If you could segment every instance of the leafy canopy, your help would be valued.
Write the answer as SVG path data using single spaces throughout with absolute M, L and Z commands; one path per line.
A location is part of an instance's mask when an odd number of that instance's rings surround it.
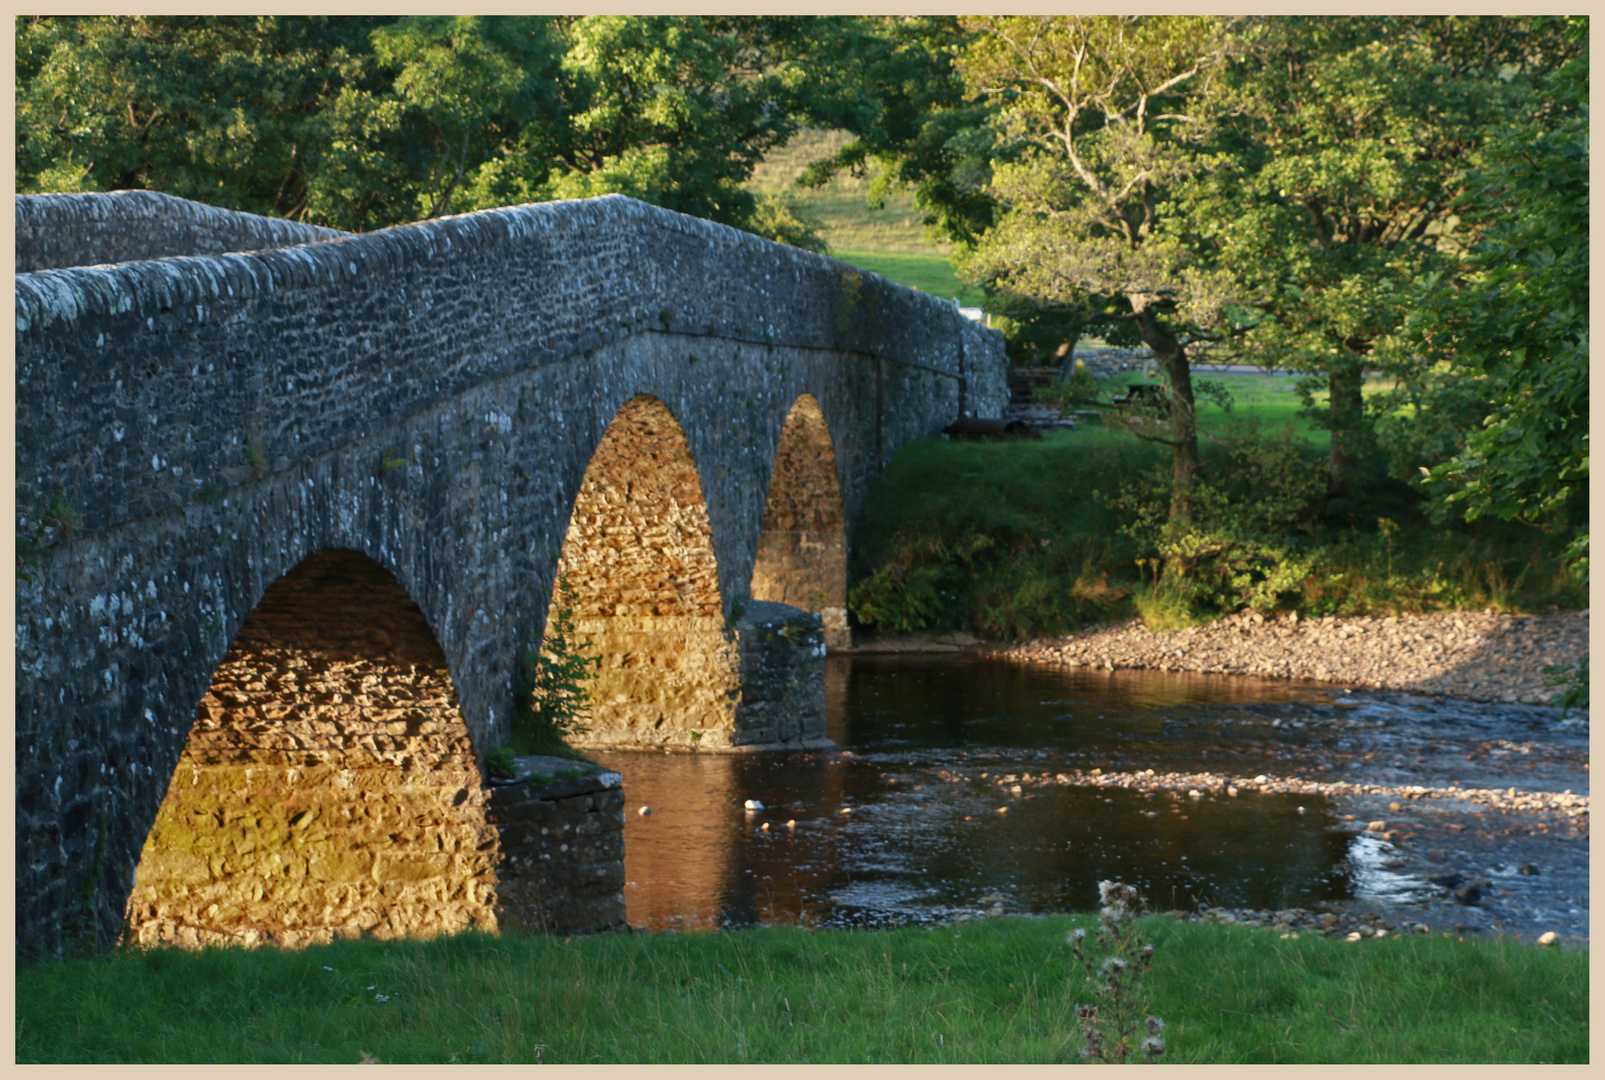
M 18 191 L 153 189 L 226 207 L 360 230 L 498 205 L 619 191 L 674 210 L 816 246 L 818 242 L 785 204 L 763 204 L 741 186 L 765 152 L 784 143 L 803 123 L 872 127 L 886 107 L 879 94 L 890 83 L 855 77 L 885 67 L 898 49 L 856 18 L 636 16 L 180 17 L 19 17 L 17 24 Z

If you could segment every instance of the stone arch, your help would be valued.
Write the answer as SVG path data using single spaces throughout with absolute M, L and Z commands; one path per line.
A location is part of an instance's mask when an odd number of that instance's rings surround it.
M 443 652 L 421 611 L 387 569 L 359 551 L 332 547 L 311 554 L 268 588 L 216 670 L 142 851 L 126 913 L 127 937 L 141 943 L 302 945 L 356 932 L 391 938 L 495 926 L 497 831 L 486 822 L 486 793 Z
M 556 580 L 568 582 L 578 635 L 600 662 L 593 685 L 591 732 L 578 741 L 591 745 L 646 745 L 714 748 L 730 745 L 740 685 L 736 647 L 725 627 L 710 521 L 696 464 L 682 427 L 661 399 L 640 393 L 620 406 L 594 452 L 577 493 L 557 567 Z M 547 624 L 556 616 L 557 582 Z
M 822 615 L 826 647 L 850 645 L 847 617 L 847 554 L 846 521 L 832 436 L 817 399 L 809 393 L 798 396 L 787 416 L 775 455 L 750 591 L 753 599 L 787 604 Z

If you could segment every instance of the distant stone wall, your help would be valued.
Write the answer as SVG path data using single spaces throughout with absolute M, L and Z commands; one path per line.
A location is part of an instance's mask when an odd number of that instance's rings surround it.
M 104 193 L 16 196 L 16 273 L 68 267 L 102 265 L 175 256 L 208 255 L 279 248 L 324 241 L 351 235 L 342 231 L 221 209 L 151 191 L 121 191 Z

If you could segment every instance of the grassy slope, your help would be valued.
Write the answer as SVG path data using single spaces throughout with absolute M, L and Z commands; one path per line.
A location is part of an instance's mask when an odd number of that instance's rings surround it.
M 925 237 L 920 214 L 909 191 L 891 191 L 879 208 L 870 207 L 866 201 L 872 178 L 840 175 L 822 188 L 799 188 L 794 181 L 811 161 L 824 157 L 848 141 L 845 132 L 805 131 L 766 158 L 756 171 L 749 186 L 755 192 L 778 195 L 791 199 L 803 218 L 814 223 L 829 245 L 831 255 L 897 282 L 948 299 L 958 296 L 965 305 L 980 305 L 981 290 L 961 285 L 948 263 L 949 246 L 932 243 Z
M 1091 917 L 978 921 L 952 927 L 875 932 L 768 929 L 703 935 L 619 934 L 577 939 L 468 935 L 425 942 L 348 941 L 297 951 L 133 951 L 101 960 L 18 965 L 17 1061 L 357 1062 L 367 1052 L 386 1062 L 587 1062 L 1058 1062 L 1076 1059 L 1073 1011 L 1081 985 L 1062 935 L 1073 924 L 1090 925 Z M 1152 1011 L 1167 1022 L 1168 1060 L 1190 1062 L 1455 1062 L 1587 1060 L 1587 953 L 1555 953 L 1512 941 L 1465 942 L 1427 937 L 1348 942 L 1155 919 L 1146 928 L 1157 954 L 1150 981 Z

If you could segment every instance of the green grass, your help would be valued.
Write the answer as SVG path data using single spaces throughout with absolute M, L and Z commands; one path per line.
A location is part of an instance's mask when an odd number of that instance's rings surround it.
M 576 939 L 470 935 L 426 941 L 347 941 L 301 950 L 131 950 L 100 959 L 18 964 L 15 1059 L 20 1062 L 358 1062 L 366 1052 L 388 1063 L 489 1062 L 830 1063 L 1071 1062 L 1080 1049 L 1073 1018 L 1079 984 L 1063 934 L 1085 917 L 986 920 L 932 930 L 826 931 L 778 928 L 698 935 L 623 933 Z M 1167 1022 L 1168 1059 L 1183 1062 L 1398 1062 L 1587 1061 L 1587 952 L 1551 952 L 1512 941 L 1465 942 L 1433 937 L 1347 942 L 1153 919 L 1144 928 L 1157 953 L 1149 982 L 1153 1012 Z
M 982 289 L 961 285 L 948 262 L 950 245 L 933 243 L 925 234 L 921 215 L 909 191 L 889 191 L 880 207 L 872 207 L 867 202 L 872 176 L 857 178 L 842 174 L 820 188 L 799 188 L 794 182 L 810 162 L 824 157 L 846 143 L 850 137 L 846 132 L 807 130 L 767 156 L 756 170 L 748 188 L 756 193 L 782 196 L 790 200 L 805 220 L 811 221 L 829 246 L 829 254 L 898 283 L 949 300 L 957 296 L 965 306 L 978 306 L 984 297 Z
M 963 306 L 980 306 L 984 298 L 983 290 L 959 282 L 945 256 L 933 254 L 838 250 L 833 248 L 831 256 L 882 276 L 895 283 L 919 290 L 948 301 L 957 298 Z

